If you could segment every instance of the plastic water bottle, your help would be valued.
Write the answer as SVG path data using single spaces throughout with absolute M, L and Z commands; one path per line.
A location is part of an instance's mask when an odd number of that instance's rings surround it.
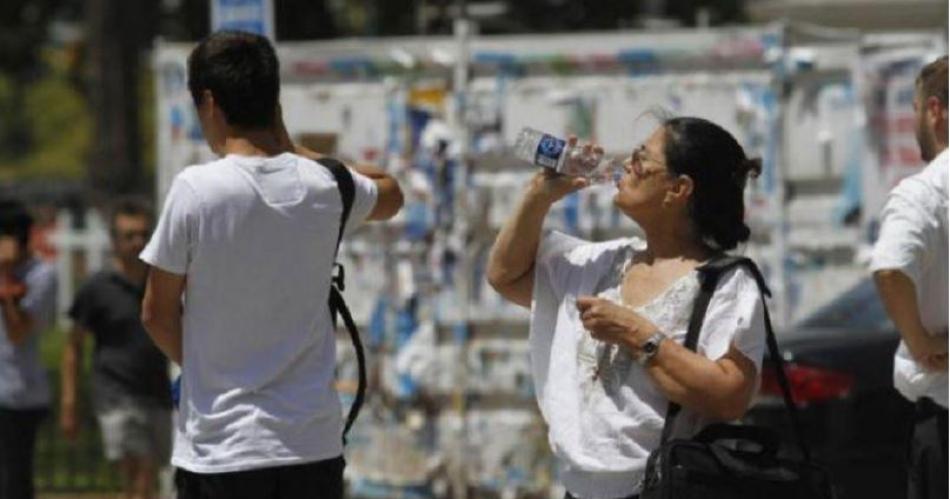
M 623 173 L 622 163 L 614 158 L 595 153 L 585 154 L 582 147 L 572 147 L 563 139 L 525 126 L 519 133 L 514 146 L 514 154 L 517 158 L 547 169 L 562 175 L 585 177 L 593 184 L 616 182 Z

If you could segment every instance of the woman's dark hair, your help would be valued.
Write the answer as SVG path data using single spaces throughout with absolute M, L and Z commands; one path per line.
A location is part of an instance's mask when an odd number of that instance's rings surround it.
M 13 236 L 22 247 L 26 247 L 29 241 L 30 234 L 34 221 L 26 207 L 22 202 L 14 200 L 0 200 L 0 236 Z
M 266 128 L 273 125 L 279 98 L 279 64 L 274 49 L 268 40 L 260 35 L 233 31 L 219 31 L 208 36 L 195 47 L 188 58 L 188 86 L 196 106 L 200 105 L 203 91 L 209 89 L 230 125 L 247 129 Z
M 694 187 L 689 206 L 690 217 L 703 243 L 717 251 L 730 250 L 749 239 L 750 231 L 744 221 L 744 189 L 749 175 L 756 176 L 761 172 L 761 160 L 747 158 L 742 148 L 733 136 L 723 128 L 705 119 L 689 117 L 679 117 L 666 120 L 663 126 L 666 131 L 664 152 L 669 171 L 673 175 L 688 175 L 693 181 Z

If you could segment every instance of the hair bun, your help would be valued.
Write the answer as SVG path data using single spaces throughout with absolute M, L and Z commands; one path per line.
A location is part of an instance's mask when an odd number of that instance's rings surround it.
M 740 164 L 739 173 L 743 178 L 756 178 L 761 174 L 763 166 L 761 158 L 755 157 L 757 158 L 749 158 L 745 160 Z

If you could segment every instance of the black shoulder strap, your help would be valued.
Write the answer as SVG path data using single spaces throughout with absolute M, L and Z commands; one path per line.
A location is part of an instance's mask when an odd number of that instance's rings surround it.
M 335 262 L 334 267 L 335 274 L 332 278 L 329 299 L 329 306 L 332 320 L 335 330 L 338 314 L 342 319 L 348 331 L 355 350 L 358 364 L 358 387 L 353 403 L 347 416 L 343 434 L 344 444 L 346 440 L 346 436 L 356 419 L 364 401 L 367 383 L 365 353 L 359 336 L 359 332 L 341 293 L 345 288 L 345 273 L 342 265 Z M 319 163 L 327 168 L 334 176 L 342 201 L 342 209 L 337 241 L 334 252 L 334 261 L 338 252 L 355 196 L 355 185 L 352 175 L 344 164 L 333 158 L 325 157 L 320 159 Z
M 347 221 L 353 205 L 355 194 L 355 184 L 353 178 L 348 169 L 344 164 L 335 158 L 324 157 L 319 160 L 319 163 L 327 168 L 334 177 L 341 196 L 342 204 L 342 210 L 334 259 L 336 257 L 344 232 Z
M 805 459 L 810 461 L 810 453 L 804 439 L 797 408 L 794 404 L 785 371 L 785 362 L 780 354 L 772 326 L 765 297 L 772 296 L 761 273 L 756 264 L 749 258 L 721 254 L 697 269 L 700 275 L 700 291 L 696 299 L 691 315 L 684 346 L 695 353 L 699 335 L 711 299 L 720 278 L 726 271 L 741 265 L 751 272 L 759 287 L 764 313 L 767 346 L 783 395 L 786 410 L 792 422 L 800 448 Z M 671 435 L 674 420 L 682 407 L 670 401 L 668 408 L 660 443 L 665 443 Z

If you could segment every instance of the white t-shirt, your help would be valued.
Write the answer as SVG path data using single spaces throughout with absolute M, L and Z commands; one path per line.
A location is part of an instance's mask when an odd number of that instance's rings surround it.
M 896 269 L 907 275 L 915 284 L 920 317 L 924 326 L 930 334 L 946 336 L 948 331 L 948 277 L 950 258 L 948 250 L 948 151 L 944 150 L 921 172 L 905 179 L 892 190 L 881 213 L 881 226 L 878 240 L 875 245 L 870 266 L 872 273 L 884 269 Z M 944 407 L 948 407 L 948 376 L 946 371 L 939 373 L 928 372 L 915 362 L 903 341 L 895 354 L 894 379 L 896 389 L 912 402 L 926 395 Z
M 197 473 L 229 472 L 328 459 L 342 454 L 342 408 L 334 388 L 335 342 L 327 302 L 342 204 L 334 178 L 328 170 L 301 156 L 288 153 L 269 158 L 230 155 L 222 159 L 185 169 L 174 179 L 151 241 L 140 255 L 145 262 L 171 273 L 188 276 L 184 298 L 182 392 L 172 465 Z M 373 181 L 352 171 L 356 190 L 347 230 L 363 222 L 375 204 L 377 191 Z
M 626 350 L 594 340 L 584 328 L 575 305 L 577 296 L 596 295 L 619 302 L 622 276 L 636 252 L 646 249 L 645 241 L 636 238 L 590 243 L 554 231 L 543 237 L 536 262 L 530 330 L 531 357 L 536 394 L 541 411 L 549 427 L 549 441 L 560 467 L 560 478 L 567 490 L 577 497 L 600 499 L 623 497 L 638 492 L 650 452 L 659 446 L 668 401 L 646 372 Z M 714 360 L 724 355 L 732 343 L 760 369 L 765 345 L 764 315 L 757 283 L 748 271 L 740 267 L 722 275 L 710 303 L 697 345 L 698 353 Z M 682 344 L 685 339 L 693 303 L 700 287 L 697 271 L 682 277 L 649 303 L 635 309 L 670 338 Z M 710 422 L 684 407 L 677 418 L 674 436 L 690 436 Z

